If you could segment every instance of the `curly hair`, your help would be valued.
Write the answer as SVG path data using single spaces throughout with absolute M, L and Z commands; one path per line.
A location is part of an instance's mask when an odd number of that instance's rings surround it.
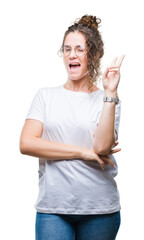
M 87 67 L 89 76 L 88 83 L 88 87 L 90 92 L 91 92 L 94 85 L 95 84 L 96 84 L 98 79 L 101 74 L 100 67 L 100 60 L 104 54 L 104 43 L 103 43 L 101 35 L 98 29 L 100 22 L 101 24 L 101 19 L 97 18 L 96 17 L 96 16 L 89 15 L 85 15 L 80 18 L 81 19 L 76 19 L 76 20 L 73 25 L 72 25 L 69 27 L 68 28 L 64 35 L 62 46 L 61 45 L 60 51 L 63 52 L 63 48 L 66 36 L 71 32 L 73 32 L 77 31 L 83 34 L 86 40 L 86 44 L 88 49 L 87 54 L 87 60 L 88 58 Z

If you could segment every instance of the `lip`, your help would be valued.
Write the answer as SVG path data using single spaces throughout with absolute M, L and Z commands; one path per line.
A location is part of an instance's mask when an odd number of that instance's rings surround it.
M 70 72 L 75 72 L 79 70 L 81 66 L 82 65 L 78 62 L 69 62 L 68 65 Z M 70 64 L 79 64 L 80 66 L 73 68 L 70 67 Z

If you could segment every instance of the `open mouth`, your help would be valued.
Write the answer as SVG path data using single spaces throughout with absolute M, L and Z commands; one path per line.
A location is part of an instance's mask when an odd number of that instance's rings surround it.
M 81 65 L 78 63 L 71 63 L 70 65 L 69 63 L 69 68 L 72 70 L 76 70 L 80 68 Z

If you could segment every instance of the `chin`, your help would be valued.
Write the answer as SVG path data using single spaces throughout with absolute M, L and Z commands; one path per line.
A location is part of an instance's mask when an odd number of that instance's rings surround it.
M 70 80 L 77 81 L 81 79 L 82 78 L 74 77 L 69 77 Z
M 83 75 L 75 76 L 70 75 L 67 77 L 71 80 L 76 80 L 74 81 L 78 80 L 77 81 L 85 78 L 86 77 L 83 73 Z

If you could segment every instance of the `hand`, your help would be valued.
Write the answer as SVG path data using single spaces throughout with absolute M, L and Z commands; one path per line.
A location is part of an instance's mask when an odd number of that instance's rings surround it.
M 111 164 L 112 167 L 114 167 L 114 164 L 111 159 L 108 155 L 110 155 L 118 152 L 122 150 L 119 148 L 115 148 L 117 149 L 111 149 L 109 153 L 106 155 L 99 155 L 104 162 L 105 165 Z M 120 143 L 116 142 L 114 143 L 114 147 L 115 147 Z
M 103 75 L 102 80 L 105 93 L 106 96 L 110 96 L 115 97 L 117 96 L 117 90 L 120 79 L 120 68 L 122 63 L 125 56 L 126 55 L 122 55 L 119 60 L 118 60 L 117 56 L 116 59 L 115 57 L 110 66 L 110 67 L 107 68 Z
M 114 164 L 110 157 L 108 156 L 109 154 L 113 154 L 122 150 L 119 148 L 110 150 L 110 153 L 109 151 L 108 155 L 100 155 L 96 154 L 96 152 L 92 149 L 86 149 L 88 148 L 84 149 L 82 152 L 82 154 L 81 158 L 85 160 L 97 161 L 100 165 L 102 169 L 103 170 L 104 170 L 104 166 L 110 164 L 113 168 L 114 166 Z M 115 145 L 116 147 L 118 144 L 118 142 L 116 142 Z

